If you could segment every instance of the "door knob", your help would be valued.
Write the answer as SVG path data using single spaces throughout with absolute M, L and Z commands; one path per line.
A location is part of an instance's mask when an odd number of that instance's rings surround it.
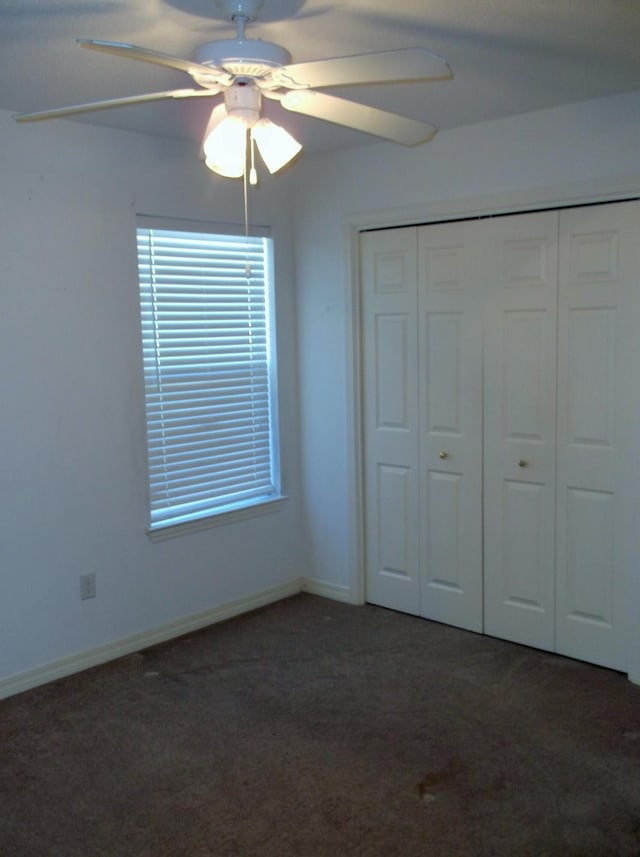
M 442 450 L 444 451 L 440 451 L 439 456 L 440 459 L 447 459 L 449 454 L 448 453 L 446 450 Z
M 528 461 L 524 459 L 520 459 L 518 463 L 518 465 L 520 468 L 524 468 L 528 466 Z

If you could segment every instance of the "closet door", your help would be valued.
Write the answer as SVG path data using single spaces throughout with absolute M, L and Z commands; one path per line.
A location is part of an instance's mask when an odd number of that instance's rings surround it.
M 554 649 L 556 361 L 557 249 L 557 215 L 554 211 L 494 219 L 491 223 L 492 232 L 488 265 L 489 281 L 485 315 L 484 480 L 485 550 L 484 576 L 485 633 L 547 650 Z
M 420 595 L 418 529 L 419 500 L 417 368 L 417 233 L 415 227 L 368 233 L 361 235 L 361 306 L 363 354 L 363 424 L 364 448 L 366 581 L 368 602 L 414 614 L 419 614 Z
M 424 227 L 419 230 L 419 368 L 421 503 L 420 509 L 421 613 L 425 617 L 475 631 L 482 631 L 482 306 L 484 283 L 482 259 L 487 255 L 483 245 L 486 223 L 458 222 Z
M 640 206 L 636 202 L 568 210 L 560 214 L 559 384 L 558 401 L 557 652 L 620 670 L 627 669 L 627 604 L 631 575 L 638 574 L 638 453 L 640 345 Z

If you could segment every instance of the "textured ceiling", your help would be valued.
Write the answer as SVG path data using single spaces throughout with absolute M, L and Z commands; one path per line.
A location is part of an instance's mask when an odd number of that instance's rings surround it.
M 287 48 L 295 61 L 420 46 L 447 58 L 455 76 L 450 82 L 353 86 L 330 90 L 335 94 L 432 123 L 444 129 L 572 102 L 640 89 L 640 2 L 636 0 L 393 0 L 305 0 L 265 0 L 258 20 L 248 28 L 247 36 L 275 42 Z M 74 43 L 77 37 L 129 42 L 176 56 L 190 57 L 198 44 L 235 35 L 232 25 L 222 19 L 215 0 L 0 0 L 0 108 L 23 112 L 193 85 L 187 74 L 118 57 L 83 50 Z M 90 114 L 78 121 L 198 141 L 217 98 L 138 105 Z M 268 104 L 267 111 L 272 117 L 287 115 L 284 122 L 309 151 L 329 151 L 377 141 L 371 136 L 283 111 L 278 104 Z

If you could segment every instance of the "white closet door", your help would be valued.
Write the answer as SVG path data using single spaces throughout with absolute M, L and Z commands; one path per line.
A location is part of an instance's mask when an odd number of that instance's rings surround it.
M 417 229 L 408 228 L 368 233 L 361 236 L 361 287 L 363 336 L 363 396 L 365 504 L 365 529 L 367 601 L 413 614 L 419 614 L 420 596 L 418 529 L 419 507 L 417 368 Z
M 640 207 L 637 202 L 568 210 L 560 214 L 559 384 L 558 395 L 557 652 L 623 671 L 628 665 L 625 651 L 631 643 L 626 638 L 628 619 L 626 614 L 630 575 L 638 573 L 638 451 L 640 352 Z
M 484 283 L 481 261 L 487 253 L 483 248 L 485 223 L 458 222 L 424 227 L 419 230 L 419 368 L 421 497 L 420 550 L 422 571 L 421 616 L 475 631 L 482 631 L 482 306 Z
M 485 563 L 484 568 L 485 633 L 548 650 L 554 649 L 555 525 L 556 343 L 557 266 L 557 215 L 554 211 L 494 219 L 492 226 L 485 339 L 484 466 Z

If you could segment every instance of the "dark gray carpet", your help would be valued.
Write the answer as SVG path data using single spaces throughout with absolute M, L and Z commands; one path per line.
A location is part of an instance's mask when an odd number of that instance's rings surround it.
M 640 689 L 613 672 L 374 607 L 359 608 L 300 595 L 257 612 L 13 698 L 0 703 L 0 854 L 4 857 L 176 857 L 383 855 L 389 857 L 488 855 L 640 855 Z

